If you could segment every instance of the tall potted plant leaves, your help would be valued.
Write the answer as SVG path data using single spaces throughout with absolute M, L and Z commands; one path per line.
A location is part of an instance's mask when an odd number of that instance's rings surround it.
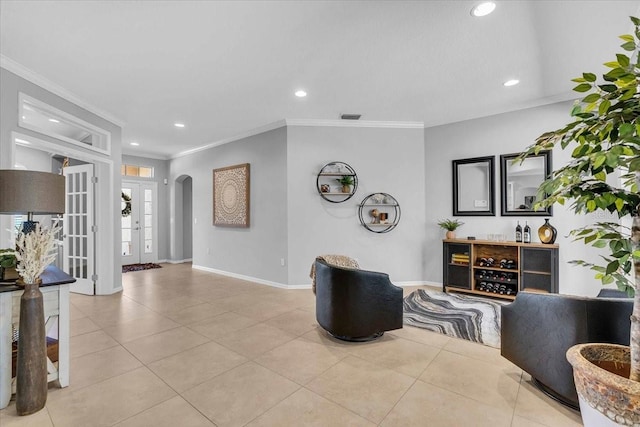
M 573 263 L 595 270 L 597 278 L 604 284 L 616 283 L 619 288 L 634 296 L 634 307 L 631 322 L 630 347 L 614 346 L 600 347 L 575 346 L 566 354 L 574 369 L 574 376 L 586 426 L 585 414 L 605 415 L 619 425 L 640 425 L 640 291 L 640 109 L 640 64 L 639 60 L 640 18 L 630 17 L 635 29 L 633 34 L 622 35 L 624 53 L 616 54 L 616 60 L 604 64 L 608 69 L 599 82 L 594 73 L 585 73 L 572 81 L 578 84 L 573 89 L 583 97 L 572 108 L 571 115 L 574 120 L 563 128 L 543 134 L 519 157 L 520 161 L 530 155 L 559 146 L 564 150 L 571 150 L 571 159 L 566 165 L 554 171 L 539 189 L 540 206 L 570 203 L 575 214 L 585 214 L 603 210 L 620 218 L 631 217 L 632 225 L 630 229 L 614 222 L 599 222 L 571 231 L 574 238 L 594 247 L 608 249 L 601 265 L 578 260 Z M 627 378 L 611 374 L 593 364 L 605 365 L 596 355 L 615 363 L 621 356 L 631 367 Z M 635 271 L 635 279 L 629 279 Z M 603 421 L 596 421 L 599 427 Z

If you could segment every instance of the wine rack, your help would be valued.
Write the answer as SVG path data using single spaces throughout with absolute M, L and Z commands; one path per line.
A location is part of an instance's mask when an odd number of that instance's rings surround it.
M 557 293 L 558 273 L 558 245 L 527 244 L 516 242 L 504 242 L 456 239 L 444 239 L 443 244 L 444 270 L 443 290 L 461 292 L 504 299 L 513 300 L 520 290 Z

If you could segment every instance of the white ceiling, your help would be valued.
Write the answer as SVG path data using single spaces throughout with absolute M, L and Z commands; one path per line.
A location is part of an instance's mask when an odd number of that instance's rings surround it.
M 602 63 L 613 59 L 621 43 L 617 36 L 632 30 L 628 16 L 640 14 L 640 1 L 543 1 L 497 1 L 497 11 L 482 19 L 469 14 L 473 1 L 24 1 L 0 0 L 0 54 L 69 91 L 78 98 L 124 122 L 123 149 L 124 153 L 169 157 L 186 150 L 223 140 L 283 119 L 338 119 L 341 113 L 360 113 L 363 120 L 424 122 L 427 127 L 573 98 L 570 79 L 585 71 L 603 71 Z M 501 85 L 508 78 L 518 78 L 522 83 L 508 89 Z M 292 94 L 301 87 L 310 94 L 301 100 Z M 187 124 L 183 130 L 172 126 L 176 120 Z M 130 141 L 140 142 L 140 147 L 129 146 Z

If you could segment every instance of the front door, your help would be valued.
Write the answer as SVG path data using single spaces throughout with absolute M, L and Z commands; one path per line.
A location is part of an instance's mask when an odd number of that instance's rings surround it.
M 66 194 L 65 213 L 63 219 L 63 271 L 76 278 L 76 282 L 70 285 L 70 291 L 90 295 L 95 295 L 94 282 L 94 181 L 93 164 L 64 167 L 63 173 L 66 178 Z
M 123 265 L 157 262 L 157 228 L 156 224 L 157 208 L 157 183 L 145 183 L 122 181 L 122 216 L 121 220 L 122 234 L 121 252 Z

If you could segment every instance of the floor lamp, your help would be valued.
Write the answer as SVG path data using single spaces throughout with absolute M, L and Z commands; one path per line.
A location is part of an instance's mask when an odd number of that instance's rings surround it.
M 45 405 L 47 397 L 47 359 L 46 334 L 44 320 L 43 296 L 37 283 L 24 283 L 25 288 L 20 299 L 20 311 L 16 382 L 16 410 L 19 415 L 29 415 L 42 409 Z M 23 222 L 22 232 L 27 235 L 35 230 L 37 223 L 33 221 L 33 214 L 59 214 L 65 212 L 65 177 L 51 173 L 23 170 L 0 170 L 0 214 L 27 214 L 27 220 Z

